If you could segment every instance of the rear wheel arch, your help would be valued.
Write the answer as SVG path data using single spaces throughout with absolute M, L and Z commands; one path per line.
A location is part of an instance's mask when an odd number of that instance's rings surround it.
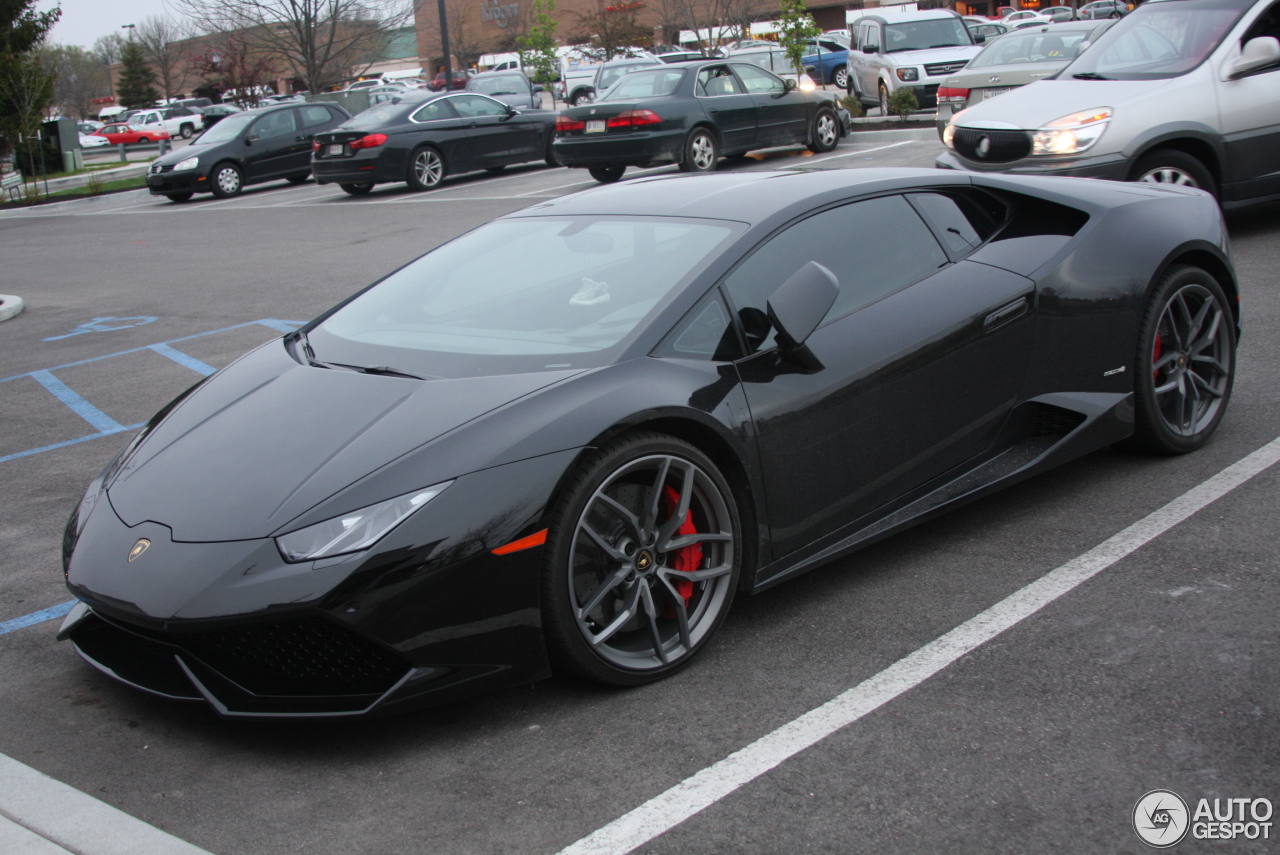
M 1203 269 L 1215 278 L 1221 286 L 1228 300 L 1228 306 L 1239 330 L 1241 316 L 1239 287 L 1234 274 L 1230 267 L 1218 254 L 1206 247 L 1192 245 L 1181 247 L 1170 254 L 1157 270 L 1148 284 L 1143 296 L 1144 307 L 1171 268 L 1181 265 L 1197 267 Z

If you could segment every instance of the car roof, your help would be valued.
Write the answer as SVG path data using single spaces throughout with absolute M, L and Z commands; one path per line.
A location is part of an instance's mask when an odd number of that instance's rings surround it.
M 888 24 L 943 19 L 950 17 L 961 17 L 951 9 L 934 9 L 911 12 L 884 12 L 871 15 L 865 15 L 858 19 L 859 21 L 869 19 Z

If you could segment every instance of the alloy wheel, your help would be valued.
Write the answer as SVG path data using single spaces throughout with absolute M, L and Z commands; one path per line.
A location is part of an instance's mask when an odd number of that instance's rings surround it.
M 1151 355 L 1153 389 L 1159 414 L 1168 430 L 1181 437 L 1194 437 L 1212 423 L 1225 400 L 1230 385 L 1232 352 L 1228 318 L 1219 302 L 1207 288 L 1198 284 L 1189 284 L 1176 291 L 1165 305 L 1158 322 Z
M 1147 171 L 1137 180 L 1142 183 L 1161 184 L 1170 184 L 1197 188 L 1201 186 L 1192 175 L 1177 167 L 1164 166 Z
M 836 119 L 830 113 L 823 113 L 818 118 L 816 126 L 816 135 L 819 143 L 825 149 L 829 149 L 835 146 L 837 137 Z
M 833 82 L 836 87 L 840 89 L 848 89 L 849 75 L 846 67 L 841 67 L 836 69 L 833 76 Z
M 661 670 L 691 655 L 702 639 L 711 632 L 730 602 L 736 547 L 730 505 L 712 477 L 694 462 L 674 454 L 652 454 L 624 463 L 607 477 L 588 499 L 577 521 L 568 553 L 569 604 L 579 631 L 591 649 L 610 664 L 633 671 Z
M 697 171 L 709 171 L 715 166 L 716 154 L 714 141 L 705 131 L 698 134 L 691 140 L 689 150 L 692 162 Z
M 429 188 L 434 187 L 441 182 L 443 175 L 443 163 L 438 153 L 431 149 L 423 149 L 416 155 L 413 165 L 414 173 L 419 183 Z

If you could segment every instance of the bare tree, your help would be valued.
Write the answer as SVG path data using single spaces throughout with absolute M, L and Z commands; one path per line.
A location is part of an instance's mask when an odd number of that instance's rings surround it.
M 110 65 L 120 61 L 127 40 L 118 33 L 111 33 L 97 39 L 90 50 L 102 63 Z
M 271 56 L 249 46 L 237 35 L 203 37 L 187 58 L 188 68 L 203 77 L 204 84 L 217 92 L 224 98 L 232 98 L 246 106 L 255 106 L 266 83 L 278 73 Z
M 626 54 L 628 47 L 647 46 L 652 42 L 652 29 L 640 23 L 638 18 L 639 12 L 645 5 L 639 0 L 607 6 L 601 5 L 595 12 L 574 12 L 574 29 L 569 36 L 570 42 L 586 45 L 581 50 L 598 61 L 607 61 Z
M 376 61 L 389 42 L 394 30 L 412 20 L 412 0 L 174 0 L 174 4 L 199 30 L 210 33 L 236 34 L 247 46 L 271 53 L 313 92 L 318 92 L 358 74 Z
M 65 115 L 74 115 L 82 119 L 91 118 L 94 111 L 93 99 L 110 94 L 109 70 L 94 54 L 79 47 L 55 45 L 44 47 L 40 52 L 43 65 L 55 75 L 54 92 L 55 101 Z
M 486 34 L 481 15 L 481 4 L 473 0 L 445 0 L 450 46 L 450 52 L 459 62 L 458 68 L 466 68 L 475 63 L 482 54 L 496 50 L 499 46 L 499 39 Z M 437 19 L 427 25 L 423 28 L 440 44 L 440 32 Z M 430 7 L 433 13 L 437 5 L 430 2 Z
M 150 16 L 135 27 L 134 34 L 148 61 L 155 70 L 157 79 L 165 99 L 172 98 L 186 89 L 186 78 L 183 47 L 180 43 L 189 36 L 181 25 L 168 17 Z

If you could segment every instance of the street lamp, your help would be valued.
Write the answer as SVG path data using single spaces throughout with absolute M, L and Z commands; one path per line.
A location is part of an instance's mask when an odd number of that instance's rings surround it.
M 132 41 L 133 32 L 136 25 L 134 24 L 128 24 L 126 25 L 121 25 L 121 28 L 129 30 L 129 41 Z

